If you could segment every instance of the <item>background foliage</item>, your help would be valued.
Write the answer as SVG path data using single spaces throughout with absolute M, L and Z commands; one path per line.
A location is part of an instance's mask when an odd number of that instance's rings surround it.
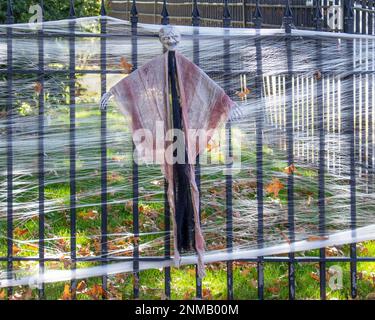
M 69 0 L 44 0 L 45 20 L 55 20 L 64 19 L 68 17 L 69 13 Z M 30 14 L 29 11 L 30 6 L 35 5 L 42 1 L 36 0 L 22 0 L 20 1 L 13 1 L 13 5 L 15 20 L 16 23 L 28 22 L 30 18 L 33 14 Z M 75 4 L 76 14 L 77 17 L 88 16 L 94 16 L 99 15 L 100 9 L 101 0 L 75 0 Z M 5 0 L 1 0 L 0 5 L 0 24 L 5 22 L 6 17 L 7 1 Z

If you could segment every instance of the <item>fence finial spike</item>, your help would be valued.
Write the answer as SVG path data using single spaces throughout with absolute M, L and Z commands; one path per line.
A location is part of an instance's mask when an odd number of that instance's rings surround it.
M 169 13 L 168 13 L 166 0 L 164 0 L 163 3 L 163 5 L 161 14 L 162 18 L 161 20 L 161 24 L 166 25 L 170 24 L 169 23 Z
M 262 15 L 260 8 L 259 0 L 256 0 L 256 5 L 253 17 L 254 17 L 253 19 L 255 27 L 256 28 L 261 28 L 263 18 Z
M 69 15 L 70 18 L 74 18 L 76 17 L 75 8 L 74 0 L 70 0 L 70 4 Z
M 101 5 L 100 14 L 101 16 L 105 16 L 107 15 L 105 7 L 105 0 L 101 0 Z
M 136 5 L 136 1 L 134 0 L 133 0 L 130 12 L 130 19 L 132 26 L 132 27 L 136 27 L 136 26 L 138 22 L 138 13 Z
M 8 24 L 12 24 L 14 21 L 14 16 L 12 0 L 8 0 L 7 3 L 6 21 Z
M 321 11 L 320 0 L 315 0 L 315 8 L 314 19 L 315 29 L 319 31 L 320 29 L 321 31 L 323 20 L 323 16 Z
M 197 3 L 197 0 L 194 0 L 193 2 L 192 19 L 192 25 L 195 26 L 199 26 L 200 22 L 200 15 Z
M 291 9 L 290 2 L 290 0 L 287 0 L 286 2 L 285 11 L 284 9 L 283 23 L 285 30 L 286 33 L 291 33 L 292 26 L 293 24 L 293 13 Z
M 223 17 L 223 27 L 230 27 L 231 23 L 231 16 L 230 11 L 228 5 L 228 0 L 224 0 Z

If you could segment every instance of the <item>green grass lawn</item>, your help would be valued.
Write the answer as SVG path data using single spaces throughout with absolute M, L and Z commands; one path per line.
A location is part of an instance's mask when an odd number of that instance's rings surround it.
M 123 141 L 108 144 L 108 246 L 113 255 L 129 257 L 132 253 L 131 244 L 134 239 L 127 234 L 132 232 L 132 192 L 131 165 L 121 165 L 121 161 L 128 156 L 121 151 L 127 138 L 125 129 Z M 56 172 L 48 172 L 46 176 L 45 199 L 53 204 L 45 217 L 46 254 L 59 257 L 60 261 L 46 263 L 46 269 L 59 269 L 70 268 L 70 222 L 69 199 L 70 194 L 69 177 L 69 154 L 62 150 L 55 150 L 49 155 L 56 158 Z M 100 148 L 95 146 L 78 145 L 77 168 L 77 255 L 83 257 L 100 254 L 100 235 L 101 217 L 100 194 L 100 166 L 89 164 L 92 158 L 100 159 Z M 140 237 L 140 244 L 157 239 L 159 234 L 151 234 L 164 229 L 164 210 L 163 181 L 158 167 L 140 167 L 140 196 L 139 200 L 141 232 L 150 233 Z M 219 223 L 225 220 L 225 211 L 216 208 L 225 208 L 225 182 L 219 173 L 208 173 L 203 170 L 202 214 L 205 221 Z M 14 245 L 13 252 L 15 256 L 36 256 L 38 252 L 38 215 L 34 213 L 14 220 Z M 288 263 L 266 262 L 264 266 L 265 299 L 288 299 Z M 234 262 L 234 299 L 257 299 L 257 271 L 255 263 Z M 350 263 L 327 263 L 327 298 L 332 299 L 350 299 Z M 319 299 L 319 265 L 315 263 L 296 263 L 296 299 Z M 255 181 L 255 149 L 245 145 L 242 155 L 244 170 L 234 178 L 234 199 L 256 199 L 256 188 L 247 185 L 249 181 Z M 304 203 L 296 209 L 308 207 L 307 200 L 317 198 L 317 168 L 297 164 L 295 191 L 296 203 Z M 226 262 L 207 265 L 207 275 L 203 280 L 203 299 L 227 299 Z M 195 299 L 195 272 L 194 265 L 171 269 L 171 299 Z M 164 299 L 164 270 L 148 270 L 139 273 L 140 299 Z M 286 186 L 286 155 L 265 145 L 264 152 L 265 184 L 270 183 L 276 175 Z M 107 297 L 113 299 L 133 299 L 133 274 L 120 274 L 108 278 Z M 375 263 L 359 262 L 358 267 L 358 298 L 365 299 L 375 292 Z M 18 176 L 17 182 L 26 188 L 16 196 L 16 203 L 35 203 L 38 195 L 36 174 Z M 99 278 L 91 278 L 78 282 L 77 299 L 97 299 L 102 295 Z M 91 131 L 97 134 L 97 128 L 92 128 L 85 119 L 99 116 L 98 111 L 78 111 L 77 110 L 78 129 L 89 137 Z M 59 282 L 45 285 L 47 299 L 61 299 L 68 284 Z M 265 192 L 264 203 L 275 203 L 284 207 L 287 202 L 286 188 L 282 188 L 278 196 Z M 298 226 L 305 224 L 315 230 L 317 215 L 315 209 L 306 209 Z M 1 219 L 0 224 L 0 256 L 7 256 L 6 219 Z M 15 288 L 13 298 L 33 299 L 37 297 L 37 289 Z M 333 275 L 332 267 L 342 270 L 342 288 L 330 289 L 329 280 Z M 358 255 L 375 257 L 375 242 L 358 244 Z M 328 256 L 349 256 L 349 246 L 344 246 L 337 248 L 327 248 Z M 109 112 L 107 117 L 112 121 L 111 132 L 124 128 L 122 119 Z M 35 267 L 35 262 L 14 262 L 14 270 L 26 270 Z M 282 222 L 266 227 L 269 232 L 276 234 L 279 227 L 283 231 Z M 327 184 L 347 183 L 327 174 Z M 318 249 L 310 252 L 297 253 L 298 256 L 319 256 Z M 79 267 L 95 266 L 95 263 L 82 262 Z M 326 198 L 332 197 L 334 193 L 327 187 Z M 61 121 L 67 127 L 68 113 Z M 69 299 L 71 294 L 66 289 L 64 298 Z M 163 243 L 155 243 L 155 248 L 163 248 Z M 0 290 L 0 298 L 6 298 L 4 290 Z M 6 270 L 6 263 L 0 263 L 0 269 Z M 225 242 L 225 236 L 221 237 L 219 245 Z M 209 247 L 214 245 L 208 236 Z M 143 254 L 154 253 L 145 249 Z M 214 206 L 211 201 L 215 197 Z M 27 213 L 27 209 L 19 212 Z

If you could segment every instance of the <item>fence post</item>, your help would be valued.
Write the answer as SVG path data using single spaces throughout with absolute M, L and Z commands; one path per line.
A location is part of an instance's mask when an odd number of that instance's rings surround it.
M 256 112 L 256 183 L 257 192 L 256 190 L 257 200 L 257 217 L 258 221 L 257 230 L 257 242 L 258 248 L 262 248 L 264 244 L 264 185 L 263 162 L 263 138 L 264 116 L 264 111 L 262 99 L 263 74 L 262 61 L 262 50 L 261 37 L 257 36 L 255 39 L 256 57 L 256 79 L 255 83 L 256 87 L 256 99 L 261 102 L 257 111 Z M 264 262 L 263 257 L 258 257 L 257 266 L 258 294 L 258 299 L 263 300 L 264 298 Z M 262 16 L 259 4 L 259 0 L 257 0 L 253 21 L 256 29 L 260 29 L 262 22 Z
M 77 199 L 76 192 L 76 95 L 76 82 L 75 75 L 76 70 L 75 55 L 75 20 L 74 22 L 75 17 L 74 0 L 70 0 L 69 20 L 70 18 L 69 24 L 69 157 L 70 203 L 69 207 L 70 211 L 70 234 L 71 256 L 70 255 L 71 263 L 71 267 L 73 275 L 73 279 L 75 273 L 77 256 L 76 233 L 76 203 Z M 77 283 L 76 280 L 71 280 L 71 290 L 73 299 L 75 299 L 75 291 Z
M 253 20 L 255 28 L 258 29 L 262 28 L 261 27 L 263 18 L 262 15 L 260 8 L 259 0 L 256 0 L 256 6 L 255 8 Z
M 163 0 L 163 5 L 161 15 L 162 16 L 161 23 L 163 25 L 168 25 L 170 23 L 169 18 L 169 13 L 168 13 L 166 0 Z
M 13 140 L 13 91 L 13 43 L 12 38 L 13 32 L 11 28 L 7 28 L 7 105 L 6 109 L 7 119 L 7 127 L 6 131 L 7 143 L 7 147 L 6 151 L 7 155 L 7 278 L 12 279 L 13 261 Z M 14 24 L 14 19 L 12 1 L 8 0 L 7 3 L 6 24 Z M 9 298 L 12 294 L 12 287 L 9 287 L 7 292 Z
M 344 0 L 344 32 L 349 33 L 354 33 L 354 4 L 352 0 Z
M 42 29 L 38 31 L 38 82 L 40 85 L 40 91 L 38 97 L 38 207 L 39 213 L 38 215 L 39 223 L 38 227 L 39 237 L 38 243 L 39 247 L 38 251 L 39 255 L 39 275 L 42 276 L 45 268 L 44 262 L 45 254 L 45 207 L 44 209 L 45 196 L 44 157 L 45 152 L 44 149 L 44 115 L 45 111 L 44 98 L 44 84 L 45 80 L 44 75 L 44 39 L 43 24 Z M 45 295 L 44 288 L 44 284 L 39 285 L 39 298 L 44 299 Z M 44 1 L 40 0 L 40 4 L 42 11 L 42 22 L 44 22 Z
M 199 26 L 200 24 L 200 15 L 197 3 L 197 0 L 193 0 L 193 4 L 192 17 L 192 25 L 195 26 Z
M 101 250 L 102 258 L 108 256 L 108 236 L 107 238 L 108 230 L 108 223 L 107 190 L 107 118 L 107 114 L 105 110 L 101 110 L 101 130 L 100 134 L 101 146 Z M 105 2 L 101 0 L 100 21 L 101 31 L 100 44 L 100 67 L 101 75 L 100 73 L 101 85 L 101 97 L 105 94 L 107 90 L 106 66 L 107 62 L 106 47 L 106 39 L 103 35 L 107 34 L 107 20 L 105 19 L 106 15 Z M 102 275 L 102 286 L 105 291 L 107 290 L 107 275 Z M 107 262 L 103 260 L 102 264 L 105 265 Z M 107 297 L 103 293 L 102 298 Z
M 314 25 L 316 30 L 319 31 L 322 29 L 323 19 L 322 11 L 321 9 L 320 0 L 315 0 L 315 9 L 313 21 L 314 21 Z
M 284 12 L 283 21 L 284 26 L 286 34 L 287 33 L 291 33 L 291 31 L 293 23 L 293 14 L 290 5 L 290 0 L 286 0 L 286 4 Z
M 201 172 L 199 156 L 198 154 L 196 161 L 195 172 L 195 176 L 197 187 L 199 191 L 199 220 L 201 223 Z M 193 60 L 195 64 L 199 66 L 200 54 L 199 50 L 200 50 L 198 34 L 199 36 L 199 29 L 194 29 L 193 46 Z M 199 10 L 197 4 L 197 0 L 193 0 L 192 21 L 192 26 L 200 26 L 200 17 Z M 198 275 L 198 265 L 195 266 L 196 282 L 196 296 L 199 300 L 202 298 L 202 281 Z

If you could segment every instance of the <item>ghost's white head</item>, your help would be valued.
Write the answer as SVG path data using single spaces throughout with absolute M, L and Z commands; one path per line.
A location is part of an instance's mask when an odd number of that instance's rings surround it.
M 180 41 L 181 37 L 180 33 L 178 32 L 176 28 L 170 25 L 168 25 L 162 27 L 159 32 L 159 39 L 160 41 L 167 50 L 175 50 L 177 46 Z

